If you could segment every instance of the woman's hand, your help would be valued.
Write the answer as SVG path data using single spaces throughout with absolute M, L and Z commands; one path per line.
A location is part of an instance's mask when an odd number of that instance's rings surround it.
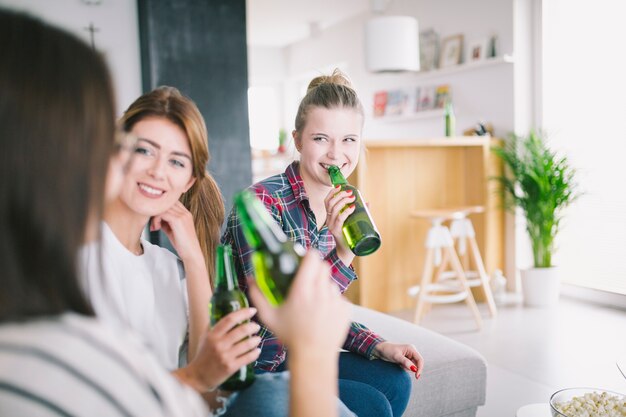
M 329 279 L 330 273 L 327 263 L 323 261 L 315 251 L 311 249 L 304 258 L 289 291 L 287 298 L 283 304 L 276 308 L 271 306 L 262 294 L 254 281 L 250 279 L 249 295 L 254 305 L 258 308 L 258 312 L 261 319 L 291 351 L 300 350 L 307 350 L 324 354 L 336 355 L 345 340 L 348 331 L 350 320 L 350 304 L 341 297 L 338 287 Z
M 260 318 L 278 337 L 289 348 L 290 388 L 290 397 L 289 416 L 337 416 L 338 362 L 339 349 L 345 340 L 349 328 L 350 306 L 341 296 L 337 286 L 329 279 L 330 273 L 328 266 L 313 249 L 304 257 L 284 303 L 277 308 L 271 307 L 254 282 L 250 281 L 249 294 L 253 303 L 257 306 Z
M 398 344 L 387 342 L 382 342 L 375 347 L 375 354 L 382 359 L 390 362 L 397 363 L 406 370 L 415 373 L 416 379 L 419 379 L 424 365 L 424 361 L 414 345 L 410 344 Z
M 183 262 L 184 263 L 199 256 L 203 259 L 202 253 L 195 229 L 194 223 L 192 215 L 180 201 L 177 201 L 172 207 L 162 214 L 153 217 L 150 226 L 151 231 L 161 230 L 165 233 Z
M 337 247 L 337 255 L 343 261 L 345 265 L 350 265 L 354 257 L 354 255 L 345 241 L 342 230 L 343 225 L 347 217 L 355 211 L 355 206 L 352 204 L 357 200 L 350 189 L 340 191 L 341 186 L 337 186 L 330 191 L 324 200 L 327 215 L 326 224 L 329 230 L 335 239 Z
M 218 386 L 240 368 L 256 360 L 261 352 L 257 347 L 261 338 L 255 335 L 260 329 L 258 323 L 251 322 L 239 324 L 250 319 L 256 312 L 255 308 L 246 308 L 229 314 L 223 318 L 211 329 L 206 332 L 196 355 L 189 365 L 174 372 L 182 381 L 193 387 L 200 393 L 206 392 Z

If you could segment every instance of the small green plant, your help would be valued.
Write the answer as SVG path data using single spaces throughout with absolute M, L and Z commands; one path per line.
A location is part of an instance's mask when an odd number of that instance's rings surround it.
M 563 210 L 578 197 L 577 185 L 574 180 L 575 172 L 566 157 L 558 156 L 548 148 L 541 134 L 531 131 L 527 137 L 520 137 L 513 134 L 500 146 L 491 149 L 501 159 L 510 174 L 493 178 L 503 186 L 505 207 L 513 212 L 517 206 L 522 209 L 525 215 L 533 252 L 534 264 L 536 268 L 551 267 L 554 248 L 554 240 L 558 233 Z

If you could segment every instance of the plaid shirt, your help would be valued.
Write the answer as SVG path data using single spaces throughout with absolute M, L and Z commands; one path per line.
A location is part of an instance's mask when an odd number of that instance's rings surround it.
M 337 255 L 335 239 L 326 226 L 318 230 L 315 217 L 310 207 L 309 202 L 299 170 L 299 162 L 295 161 L 281 174 L 273 176 L 253 185 L 250 188 L 264 204 L 274 219 L 292 241 L 297 241 L 306 248 L 316 248 L 330 265 L 332 278 L 343 293 L 357 277 L 353 269 L 342 262 Z M 242 290 L 247 291 L 246 277 L 253 276 L 253 266 L 251 260 L 252 249 L 248 245 L 243 234 L 235 209 L 234 208 L 228 218 L 227 227 L 221 242 L 232 245 L 239 284 Z M 275 371 L 285 361 L 287 350 L 266 327 L 261 324 L 261 354 L 254 367 L 266 371 Z M 373 348 L 384 339 L 361 324 L 352 322 L 348 336 L 343 346 L 345 350 L 358 353 L 373 360 Z

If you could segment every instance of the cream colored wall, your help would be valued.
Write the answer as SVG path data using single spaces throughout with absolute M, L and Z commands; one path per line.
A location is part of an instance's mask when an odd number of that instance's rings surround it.
M 25 11 L 50 23 L 58 26 L 72 33 L 90 43 L 89 33 L 84 29 L 91 23 L 100 30 L 95 34 L 95 42 L 97 50 L 103 53 L 112 73 L 114 86 L 117 102 L 117 112 L 120 116 L 124 109 L 142 92 L 138 21 L 136 1 L 132 0 L 109 1 L 104 0 L 98 5 L 88 5 L 87 2 L 76 0 L 0 0 L 0 6 L 16 10 Z
M 342 64 L 349 74 L 359 92 L 367 113 L 364 136 L 372 139 L 430 137 L 442 135 L 442 124 L 439 118 L 391 123 L 376 120 L 372 117 L 373 95 L 377 90 L 447 83 L 451 85 L 457 119 L 458 133 L 480 120 L 492 121 L 499 137 L 512 129 L 514 124 L 513 67 L 509 65 L 491 67 L 480 70 L 431 78 L 424 80 L 413 74 L 370 74 L 364 66 L 364 24 L 373 15 L 366 13 L 323 31 L 318 37 L 296 43 L 286 48 L 287 78 L 297 78 L 330 66 Z M 477 0 L 469 2 L 462 0 L 394 0 L 385 14 L 392 15 L 408 15 L 417 17 L 421 31 L 432 27 L 443 37 L 463 32 L 467 41 L 498 34 L 499 55 L 513 53 L 513 0 Z M 299 96 L 291 93 L 291 103 L 285 103 L 285 122 L 292 124 Z M 287 85 L 287 89 L 295 87 Z

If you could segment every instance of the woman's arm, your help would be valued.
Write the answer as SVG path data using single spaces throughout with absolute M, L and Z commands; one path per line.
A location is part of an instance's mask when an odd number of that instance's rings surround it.
M 374 355 L 384 360 L 395 363 L 402 367 L 407 371 L 415 373 L 415 378 L 419 379 L 424 365 L 424 361 L 421 355 L 417 350 L 415 346 L 411 344 L 399 344 L 388 342 L 380 342 L 374 349 Z
M 271 307 L 254 282 L 249 287 L 250 297 L 259 310 L 260 317 L 289 349 L 289 366 L 291 374 L 290 389 L 290 416 L 297 417 L 337 416 L 338 362 L 339 348 L 346 336 L 349 320 L 350 306 L 341 296 L 336 286 L 328 279 L 329 269 L 325 262 L 321 260 L 318 254 L 311 251 L 305 257 L 295 278 L 286 301 L 278 308 Z
M 172 372 L 180 381 L 190 386 L 200 393 L 205 394 L 213 390 L 223 382 L 238 369 L 252 362 L 258 357 L 259 351 L 256 347 L 261 339 L 255 335 L 259 329 L 259 325 L 252 322 L 240 324 L 249 319 L 257 312 L 255 308 L 246 308 L 229 314 L 216 323 L 212 329 L 203 332 L 196 354 L 186 367 L 180 368 Z
M 208 308 L 212 294 L 206 263 L 196 234 L 192 214 L 178 201 L 174 206 L 164 213 L 153 218 L 150 230 L 163 230 L 170 240 L 184 265 L 189 306 L 189 337 L 188 362 L 196 356 L 202 338 L 209 326 L 209 317 Z

